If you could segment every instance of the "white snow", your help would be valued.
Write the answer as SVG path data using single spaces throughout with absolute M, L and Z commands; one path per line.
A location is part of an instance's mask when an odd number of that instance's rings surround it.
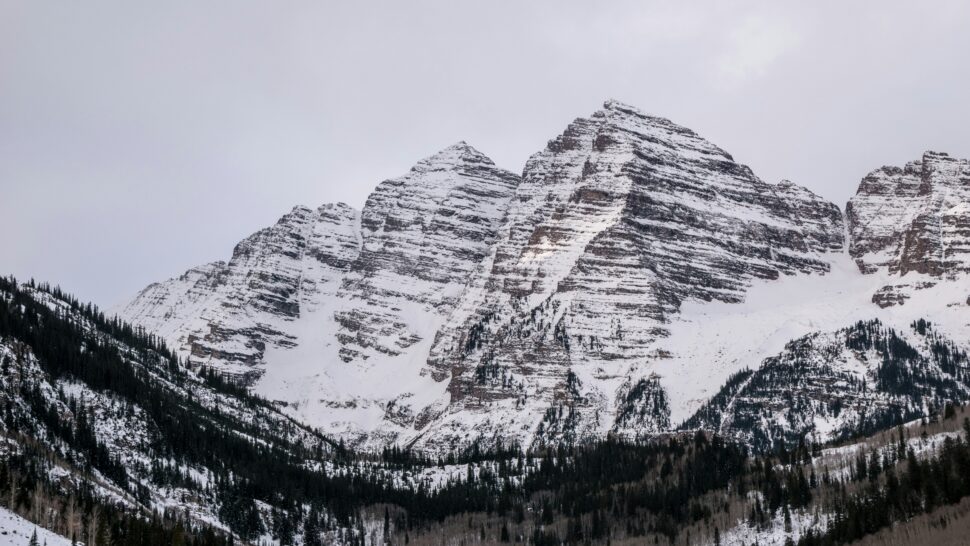
M 836 330 L 862 320 L 877 318 L 896 330 L 904 330 L 916 319 L 925 318 L 952 340 L 970 342 L 970 311 L 965 303 L 970 287 L 965 280 L 952 281 L 924 278 L 911 274 L 902 278 L 908 282 L 933 281 L 937 285 L 919 291 L 903 305 L 881 309 L 870 300 L 872 295 L 878 288 L 900 280 L 884 272 L 863 275 L 847 253 L 829 254 L 831 269 L 829 274 L 785 276 L 775 281 L 754 282 L 740 304 L 692 302 L 682 306 L 680 315 L 669 325 L 671 336 L 658 344 L 674 354 L 670 361 L 657 363 L 656 370 L 671 399 L 671 420 L 675 425 L 687 418 L 721 387 L 730 375 L 744 368 L 756 369 L 765 358 L 778 354 L 789 341 L 814 332 Z
M 795 510 L 791 512 L 791 531 L 786 531 L 784 521 L 783 513 L 779 510 L 775 516 L 763 530 L 752 526 L 745 520 L 739 520 L 736 526 L 721 534 L 721 544 L 725 546 L 747 546 L 755 543 L 761 546 L 783 546 L 789 538 L 796 542 L 802 534 L 809 530 L 817 531 L 824 530 L 829 518 L 828 514 L 809 511 Z M 712 540 L 706 544 L 713 544 Z
M 5 508 L 0 507 L 0 546 L 26 546 L 36 531 L 38 545 L 43 546 L 71 546 L 71 540 L 51 532 L 21 517 Z

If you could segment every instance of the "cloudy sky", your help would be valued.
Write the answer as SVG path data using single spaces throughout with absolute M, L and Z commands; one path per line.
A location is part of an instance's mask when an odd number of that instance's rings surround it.
M 524 161 L 575 118 L 595 111 L 606 98 L 616 98 L 694 129 L 752 167 L 765 180 L 793 179 L 843 206 L 864 173 L 884 164 L 903 164 L 931 148 L 970 158 L 970 8 L 966 2 L 802 2 L 581 2 L 251 2 L 247 1 L 79 2 L 0 0 L 0 273 L 50 280 L 105 307 L 118 303 L 152 281 L 176 275 L 192 265 L 228 257 L 235 242 L 297 205 L 343 201 L 359 207 L 376 182 L 405 172 L 417 160 L 460 139 L 468 141 L 505 167 L 519 172 Z

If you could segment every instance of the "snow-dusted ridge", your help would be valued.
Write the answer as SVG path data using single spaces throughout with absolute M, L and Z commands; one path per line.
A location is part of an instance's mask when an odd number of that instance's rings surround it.
M 196 434 L 274 449 L 277 454 L 295 456 L 298 465 L 312 463 L 304 458 L 309 451 L 321 459 L 332 453 L 332 442 L 265 403 L 215 385 L 187 371 L 142 339 L 132 344 L 133 333 L 94 319 L 95 313 L 45 287 L 11 285 L 3 278 L 0 295 L 8 313 L 4 315 L 6 335 L 0 334 L 0 402 L 6 415 L 0 426 L 0 458 L 6 463 L 20 454 L 29 457 L 42 477 L 68 492 L 74 487 L 89 490 L 97 501 L 143 516 L 155 513 L 176 513 L 188 523 L 227 530 L 215 489 L 216 480 L 234 461 L 201 461 L 206 457 L 186 456 L 185 439 Z M 49 331 L 24 336 L 23 324 L 40 324 Z M 108 371 L 86 373 L 97 362 Z M 58 488 L 46 492 L 56 497 Z M 95 355 L 84 361 L 84 354 Z

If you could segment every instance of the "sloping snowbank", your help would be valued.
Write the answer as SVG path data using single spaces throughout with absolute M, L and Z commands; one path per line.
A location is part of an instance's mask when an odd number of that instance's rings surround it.
M 71 540 L 53 533 L 34 524 L 4 508 L 0 507 L 0 546 L 26 546 L 29 542 L 32 535 L 36 530 L 38 544 L 50 546 L 70 546 Z

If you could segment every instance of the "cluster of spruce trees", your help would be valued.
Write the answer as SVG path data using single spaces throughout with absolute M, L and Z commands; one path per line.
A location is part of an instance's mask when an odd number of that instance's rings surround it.
M 196 395 L 212 392 L 236 397 L 252 415 L 273 411 L 269 404 L 210 374 L 203 374 L 203 389 L 161 342 L 104 315 L 93 306 L 83 306 L 57 289 L 29 284 L 21 287 L 12 279 L 0 279 L 0 338 L 18 349 L 18 356 L 5 358 L 2 363 L 7 392 L 0 399 L 5 433 L 21 445 L 32 444 L 44 429 L 46 442 L 83 476 L 93 469 L 144 504 L 150 499 L 147 485 L 131 478 L 131 472 L 93 434 L 93 415 L 83 403 L 59 391 L 52 397 L 41 392 L 42 387 L 59 379 L 82 383 L 91 390 L 109 395 L 124 405 L 123 413 L 143 412 L 153 431 L 151 444 L 143 447 L 152 460 L 206 468 L 214 474 L 215 487 L 194 483 L 191 478 L 156 463 L 149 471 L 154 486 L 181 484 L 213 497 L 225 522 L 240 536 L 251 540 L 267 531 L 266 526 L 256 512 L 256 501 L 282 507 L 291 527 L 307 522 L 303 507 L 311 503 L 330 516 L 330 526 L 345 526 L 358 516 L 357 509 L 362 503 L 380 501 L 387 487 L 383 482 L 349 472 L 335 477 L 309 467 L 306 461 L 322 461 L 338 449 L 327 438 L 303 429 L 310 443 L 288 439 L 297 426 L 278 416 L 276 423 L 284 422 L 284 431 L 258 427 L 258 419 L 240 420 L 216 407 L 203 405 Z M 34 356 L 44 376 L 39 377 L 26 373 L 26 354 Z M 39 301 L 50 294 L 58 303 Z
M 86 481 L 68 484 L 62 482 L 54 483 L 40 464 L 48 455 L 27 444 L 22 452 L 0 460 L 0 504 L 17 514 L 76 542 L 82 542 L 89 546 L 132 544 L 148 546 L 230 546 L 235 543 L 233 538 L 209 526 L 198 525 L 177 514 L 166 513 L 160 514 L 127 508 L 106 500 Z
M 932 456 L 920 458 L 906 444 L 903 429 L 897 431 L 897 444 L 879 452 L 861 453 L 857 456 L 853 478 L 859 485 L 856 493 L 849 493 L 843 488 L 830 504 L 832 518 L 825 533 L 810 532 L 799 541 L 799 546 L 828 546 L 848 543 L 919 515 L 931 513 L 940 507 L 957 503 L 970 495 L 970 419 L 963 420 L 963 436 L 957 439 L 946 437 L 941 450 Z M 952 416 L 952 406 L 948 406 L 943 417 Z

